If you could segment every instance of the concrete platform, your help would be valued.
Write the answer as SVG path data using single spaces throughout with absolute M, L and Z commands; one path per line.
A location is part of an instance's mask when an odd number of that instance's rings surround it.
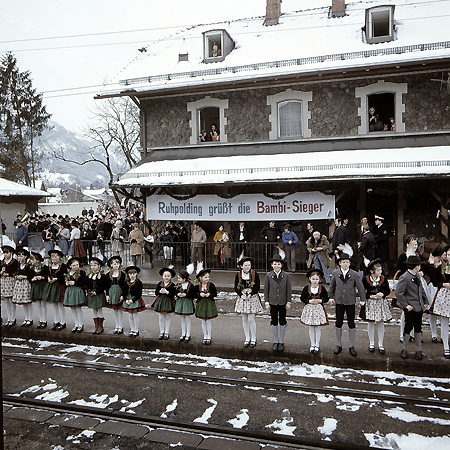
M 159 331 L 158 314 L 149 309 L 140 313 L 140 335 L 137 339 L 128 337 L 129 327 L 127 313 L 124 314 L 124 335 L 113 335 L 114 323 L 112 311 L 105 307 L 105 332 L 100 335 L 93 335 L 94 324 L 90 310 L 83 308 L 85 330 L 81 333 L 70 333 L 73 326 L 71 311 L 67 308 L 66 313 L 67 328 L 59 332 L 53 331 L 48 328 L 42 330 L 36 328 L 37 323 L 29 327 L 2 327 L 2 336 L 99 346 L 147 351 L 156 351 L 238 359 L 246 361 L 276 361 L 298 364 L 306 363 L 310 365 L 317 364 L 374 371 L 392 371 L 403 374 L 434 377 L 449 377 L 450 360 L 444 358 L 443 344 L 432 344 L 430 330 L 427 324 L 428 316 L 424 315 L 423 352 L 423 361 L 414 360 L 414 342 L 409 343 L 409 357 L 405 361 L 399 357 L 402 345 L 399 341 L 399 327 L 396 322 L 386 324 L 384 344 L 386 352 L 383 356 L 377 350 L 370 354 L 368 346 L 367 322 L 357 322 L 356 342 L 357 357 L 352 357 L 348 350 L 348 329 L 345 323 L 343 329 L 343 352 L 337 356 L 332 352 L 336 344 L 334 321 L 330 320 L 330 325 L 322 327 L 320 351 L 317 355 L 309 353 L 310 344 L 308 327 L 301 324 L 298 317 L 288 316 L 288 322 L 284 352 L 273 352 L 272 347 L 273 339 L 268 315 L 257 316 L 257 346 L 253 349 L 243 347 L 244 337 L 241 317 L 236 314 L 222 314 L 212 321 L 212 345 L 204 345 L 200 320 L 192 316 L 191 342 L 187 343 L 178 342 L 181 331 L 179 316 L 171 315 L 170 340 L 158 340 Z M 17 306 L 17 325 L 23 322 L 23 308 Z M 54 311 L 49 307 L 48 316 L 50 326 Z M 326 309 L 330 316 L 334 315 L 334 308 L 327 306 Z M 149 305 L 152 299 L 147 297 L 145 302 Z M 82 360 L 88 359 L 79 354 Z

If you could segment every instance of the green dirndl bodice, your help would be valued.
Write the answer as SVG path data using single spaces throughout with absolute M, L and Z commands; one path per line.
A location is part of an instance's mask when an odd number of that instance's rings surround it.
M 214 301 L 208 298 L 200 298 L 197 302 L 195 310 L 195 316 L 199 318 L 206 319 L 210 319 L 218 317 L 218 312 L 217 307 Z
M 61 285 L 56 281 L 52 283 L 47 283 L 44 287 L 42 295 L 42 298 L 47 301 L 56 303 L 61 301 Z
M 156 312 L 165 313 L 170 313 L 174 311 L 174 300 L 166 294 L 160 294 L 155 300 L 152 305 L 152 309 L 156 311 Z
M 33 300 L 41 300 L 44 298 L 43 295 L 44 289 L 47 285 L 47 281 L 44 279 L 45 280 L 40 280 L 31 282 L 31 286 L 30 297 Z
M 96 309 L 102 308 L 106 306 L 106 297 L 104 293 L 102 291 L 102 293 L 95 295 L 87 295 L 87 305 L 89 308 Z
M 78 286 L 67 286 L 64 297 L 64 303 L 63 301 L 64 306 L 82 306 L 86 304 L 86 296 L 82 288 Z
M 121 302 L 120 297 L 122 294 L 122 290 L 120 286 L 118 285 L 113 285 L 109 288 L 108 293 L 109 297 L 110 297 L 109 301 L 109 305 L 119 305 Z
M 193 299 L 188 297 L 177 297 L 176 303 L 175 306 L 175 313 L 181 315 L 193 315 L 194 313 L 194 306 Z

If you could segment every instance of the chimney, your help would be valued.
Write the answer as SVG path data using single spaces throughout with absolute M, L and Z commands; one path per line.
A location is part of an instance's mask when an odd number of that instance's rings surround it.
M 331 13 L 332 17 L 341 17 L 345 15 L 345 0 L 332 0 L 332 9 Z
M 276 25 L 278 24 L 278 20 L 281 14 L 281 1 L 283 0 L 267 0 L 266 11 L 266 16 L 265 25 L 267 26 Z

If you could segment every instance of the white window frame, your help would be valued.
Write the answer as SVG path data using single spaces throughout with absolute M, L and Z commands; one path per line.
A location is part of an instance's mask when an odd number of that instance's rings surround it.
M 190 144 L 199 144 L 199 116 L 200 118 L 199 110 L 209 107 L 219 108 L 219 119 L 220 141 L 213 141 L 216 143 L 227 142 L 227 136 L 226 131 L 227 119 L 225 116 L 225 111 L 228 107 L 228 99 L 217 99 L 208 96 L 198 101 L 187 103 L 187 109 L 191 114 L 191 119 L 189 123 L 191 129 Z
M 380 6 L 372 8 L 366 10 L 366 26 L 365 24 L 366 32 L 366 39 L 369 44 L 387 42 L 394 40 L 394 6 Z M 373 14 L 381 13 L 383 12 L 388 12 L 389 16 L 389 24 L 388 22 L 389 33 L 388 35 L 373 37 Z
M 392 93 L 394 96 L 395 132 L 405 132 L 405 124 L 403 121 L 403 114 L 405 111 L 405 105 L 403 101 L 402 95 L 408 93 L 407 83 L 393 83 L 387 82 L 381 80 L 376 83 L 360 88 L 355 88 L 355 97 L 361 99 L 361 106 L 358 110 L 358 114 L 361 118 L 361 124 L 358 128 L 358 135 L 364 135 L 369 133 L 368 116 L 368 96 L 375 94 Z
M 294 139 L 298 137 L 287 138 L 281 138 L 279 135 L 279 111 L 278 113 L 279 104 L 289 101 L 300 101 L 302 105 L 301 114 L 301 124 L 302 136 L 298 136 L 304 138 L 311 137 L 311 130 L 308 126 L 308 122 L 311 117 L 311 112 L 309 111 L 308 102 L 312 101 L 312 92 L 299 91 L 288 89 L 286 91 L 273 95 L 267 96 L 267 105 L 271 107 L 271 112 L 269 116 L 269 121 L 271 124 L 271 129 L 269 132 L 269 140 L 286 139 Z
M 303 107 L 302 101 L 295 99 L 296 100 L 291 99 L 289 100 L 283 101 L 278 103 L 278 138 L 283 139 L 287 139 L 303 137 L 302 115 Z M 292 136 L 281 136 L 281 132 L 280 107 L 289 103 L 299 103 L 300 105 L 300 135 Z

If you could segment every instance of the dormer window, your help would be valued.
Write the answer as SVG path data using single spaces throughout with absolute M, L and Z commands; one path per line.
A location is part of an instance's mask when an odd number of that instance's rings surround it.
M 204 37 L 204 62 L 207 63 L 223 61 L 228 54 L 233 50 L 234 46 L 234 42 L 225 30 L 212 30 L 207 32 L 203 33 Z
M 380 6 L 372 8 L 366 10 L 366 22 L 365 27 L 366 39 L 369 44 L 387 42 L 394 40 L 394 6 Z

